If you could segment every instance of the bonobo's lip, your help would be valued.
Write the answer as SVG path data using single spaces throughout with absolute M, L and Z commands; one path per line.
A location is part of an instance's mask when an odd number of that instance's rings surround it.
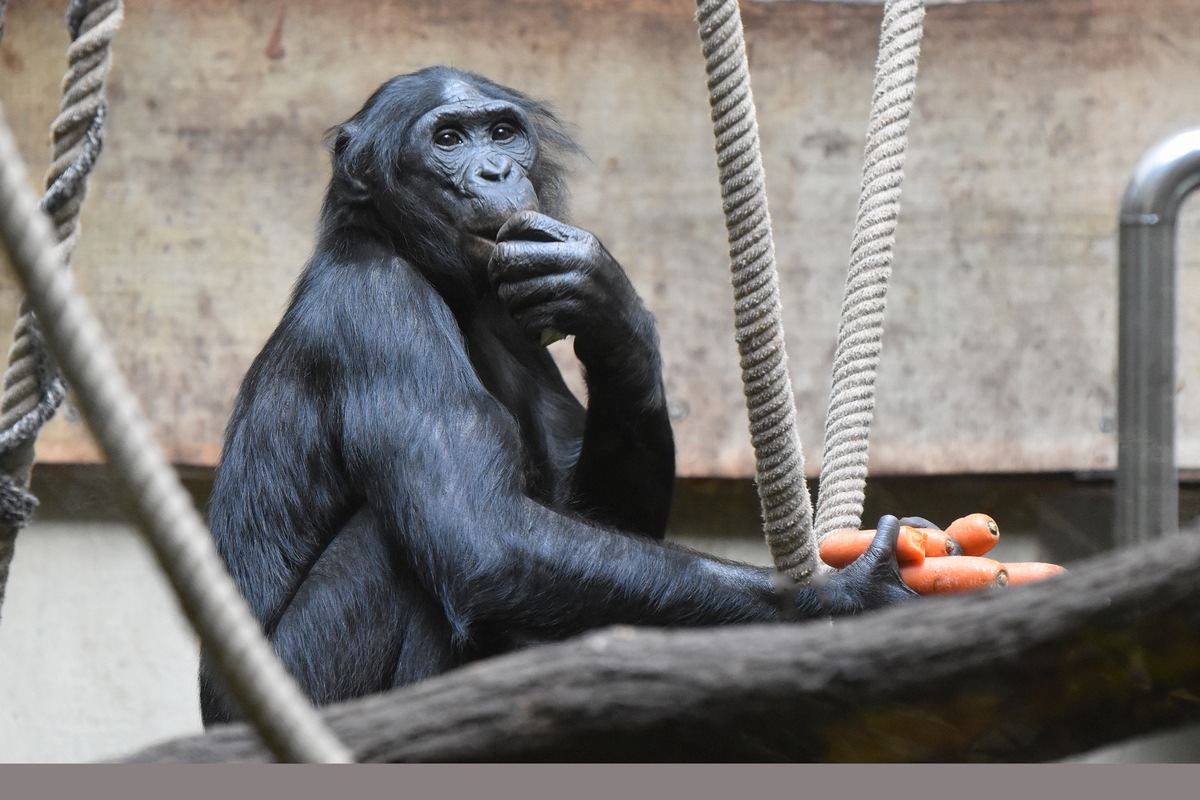
M 491 253 L 497 248 L 497 243 L 495 235 L 475 234 L 469 234 L 469 245 L 472 249 L 481 250 L 490 258 Z
M 507 220 L 480 225 L 468 231 L 469 235 L 487 241 L 492 244 L 495 244 L 499 232 L 503 225 Z
M 489 261 L 497 246 L 496 233 L 489 234 L 485 233 L 467 232 L 464 237 L 464 245 L 467 255 L 474 261 L 485 263 Z
M 502 223 L 498 223 L 493 225 L 482 226 L 466 232 L 471 247 L 476 248 L 482 248 L 490 258 L 491 253 L 497 246 L 497 239 Z
M 480 215 L 474 224 L 465 226 L 465 232 L 469 237 L 483 241 L 494 247 L 497 243 L 498 234 L 505 225 L 517 214 L 529 211 L 538 212 L 540 206 L 536 203 L 516 206 L 509 212 L 499 212 L 505 216 L 497 219 L 495 214 Z

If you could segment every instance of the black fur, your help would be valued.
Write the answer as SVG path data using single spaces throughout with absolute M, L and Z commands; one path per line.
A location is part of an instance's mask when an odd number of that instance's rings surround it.
M 553 640 L 612 623 L 703 625 L 852 612 L 908 597 L 894 563 L 895 519 L 887 518 L 872 552 L 817 590 L 796 590 L 795 613 L 782 614 L 769 570 L 726 562 L 662 541 L 671 500 L 675 457 L 653 321 L 615 260 L 590 234 L 562 222 L 566 195 L 559 161 L 577 150 L 547 107 L 472 74 L 436 67 L 388 81 L 352 119 L 330 132 L 333 168 L 314 254 L 300 277 L 286 313 L 246 375 L 231 418 L 210 504 L 212 534 L 233 575 L 284 662 L 315 702 L 322 704 L 397 687 L 526 643 Z M 588 410 L 573 398 L 538 337 L 548 328 L 571 335 L 587 372 Z M 201 703 L 205 724 L 236 719 L 240 714 L 205 653 L 201 666 Z

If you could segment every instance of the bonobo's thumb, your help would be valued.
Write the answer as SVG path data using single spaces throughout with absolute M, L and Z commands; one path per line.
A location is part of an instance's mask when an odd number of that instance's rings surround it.
M 878 522 L 875 535 L 869 547 L 863 555 L 872 557 L 876 562 L 887 556 L 894 556 L 898 541 L 901 526 L 899 521 L 894 515 L 885 515 Z

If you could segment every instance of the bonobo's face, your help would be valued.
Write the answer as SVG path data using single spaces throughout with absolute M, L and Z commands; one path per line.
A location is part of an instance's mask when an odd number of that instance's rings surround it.
M 508 102 L 489 98 L 468 84 L 455 81 L 445 87 L 445 102 L 419 118 L 412 129 L 408 146 L 423 162 L 420 172 L 429 185 L 419 187 L 434 213 L 459 236 L 459 246 L 475 267 L 485 268 L 494 248 L 497 231 L 516 211 L 539 210 L 539 199 L 528 175 L 537 156 L 538 144 L 533 127 L 522 109 Z

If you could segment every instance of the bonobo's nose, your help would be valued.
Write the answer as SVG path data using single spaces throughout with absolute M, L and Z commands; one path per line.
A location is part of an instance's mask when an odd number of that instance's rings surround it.
M 514 163 L 510 157 L 502 155 L 490 155 L 480 159 L 477 169 L 478 176 L 486 181 L 501 182 L 507 181 L 513 173 Z

